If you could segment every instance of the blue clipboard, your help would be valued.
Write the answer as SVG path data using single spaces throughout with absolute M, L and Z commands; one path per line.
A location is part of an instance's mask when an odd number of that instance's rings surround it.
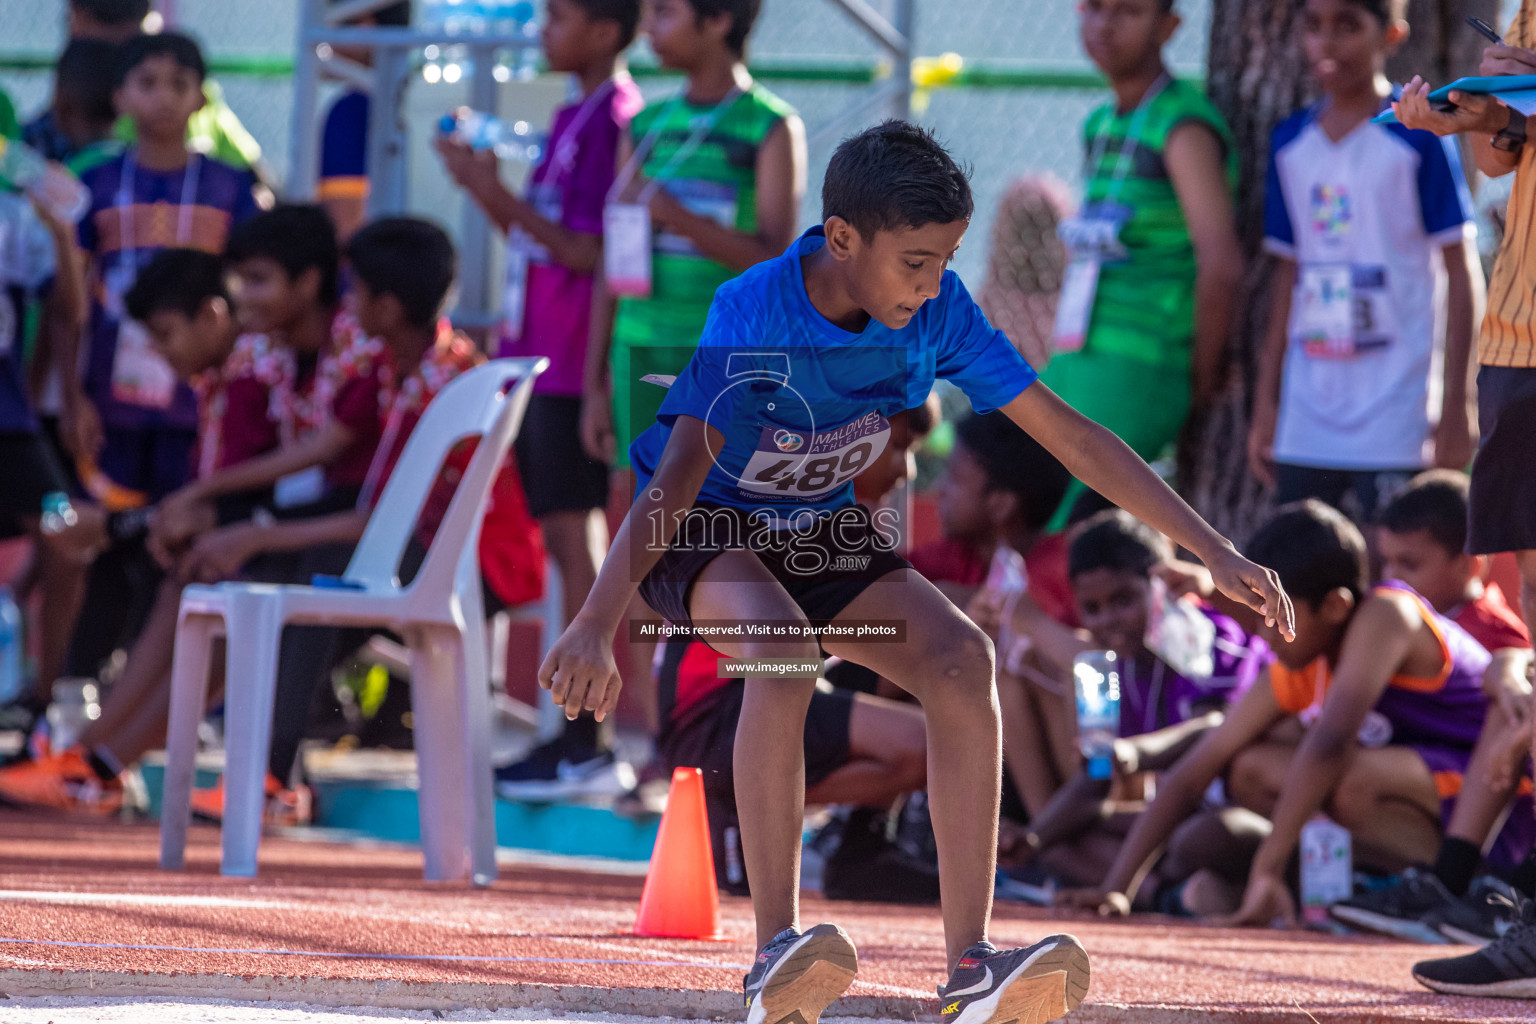
M 1459 79 L 1429 93 L 1428 100 L 1439 109 L 1448 110 L 1454 106 L 1448 98 L 1451 92 L 1457 91 L 1475 94 L 1485 94 L 1501 97 L 1507 94 L 1521 94 L 1536 91 L 1536 75 L 1469 77 Z M 1390 107 L 1372 119 L 1372 123 L 1383 124 L 1399 123 Z

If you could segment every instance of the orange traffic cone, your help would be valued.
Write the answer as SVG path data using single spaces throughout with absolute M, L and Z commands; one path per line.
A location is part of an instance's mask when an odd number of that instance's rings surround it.
M 667 803 L 654 848 L 634 932 L 640 936 L 721 940 L 719 900 L 716 884 L 701 771 L 696 768 L 677 768 L 674 772 Z

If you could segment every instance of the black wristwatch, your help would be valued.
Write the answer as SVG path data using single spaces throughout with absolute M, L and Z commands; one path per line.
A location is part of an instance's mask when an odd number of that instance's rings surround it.
M 1492 137 L 1491 144 L 1494 149 L 1511 153 L 1519 152 L 1526 142 L 1527 136 L 1526 117 L 1511 106 L 1509 123 L 1504 129 Z

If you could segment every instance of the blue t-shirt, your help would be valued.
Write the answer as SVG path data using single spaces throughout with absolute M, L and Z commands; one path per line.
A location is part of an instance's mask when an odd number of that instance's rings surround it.
M 0 432 L 35 432 L 38 426 L 28 395 L 24 328 L 28 306 L 53 276 L 56 268 L 56 251 L 52 237 L 23 195 L 0 192 Z
M 756 266 L 718 289 L 699 346 L 660 407 L 658 421 L 635 440 L 629 450 L 641 493 L 648 484 L 680 415 L 692 416 L 717 428 L 725 438 L 697 499 L 701 502 L 769 512 L 776 523 L 799 518 L 800 509 L 821 515 L 854 504 L 852 479 L 881 454 L 890 436 L 889 416 L 924 403 L 936 379 L 950 380 L 964 391 L 978 412 L 989 412 L 1017 398 L 1038 376 L 1003 334 L 990 325 L 955 273 L 945 271 L 938 296 L 924 304 L 906 327 L 895 331 L 873 320 L 858 334 L 829 323 L 811 304 L 805 286 L 801 259 L 826 244 L 819 226 L 799 238 L 784 255 Z M 643 382 L 617 382 L 617 386 L 647 387 Z
M 369 190 L 367 155 L 371 104 L 367 94 L 350 90 L 337 99 L 326 118 L 323 129 L 318 194 L 321 201 L 336 198 L 367 198 Z

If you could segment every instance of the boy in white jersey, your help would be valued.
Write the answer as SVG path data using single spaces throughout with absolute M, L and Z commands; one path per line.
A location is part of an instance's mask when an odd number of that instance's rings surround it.
M 1273 132 L 1265 209 L 1265 250 L 1276 257 L 1271 320 L 1262 360 L 1250 446 L 1250 464 L 1257 477 L 1276 487 L 1280 504 L 1315 496 L 1365 522 L 1417 472 L 1432 465 L 1463 470 L 1470 461 L 1476 420 L 1468 389 L 1473 335 L 1481 307 L 1482 279 L 1474 264 L 1470 199 L 1455 145 L 1428 132 L 1370 122 L 1392 99 L 1384 61 L 1408 34 L 1401 0 L 1308 0 L 1303 15 L 1303 46 L 1324 97 L 1281 123 Z

